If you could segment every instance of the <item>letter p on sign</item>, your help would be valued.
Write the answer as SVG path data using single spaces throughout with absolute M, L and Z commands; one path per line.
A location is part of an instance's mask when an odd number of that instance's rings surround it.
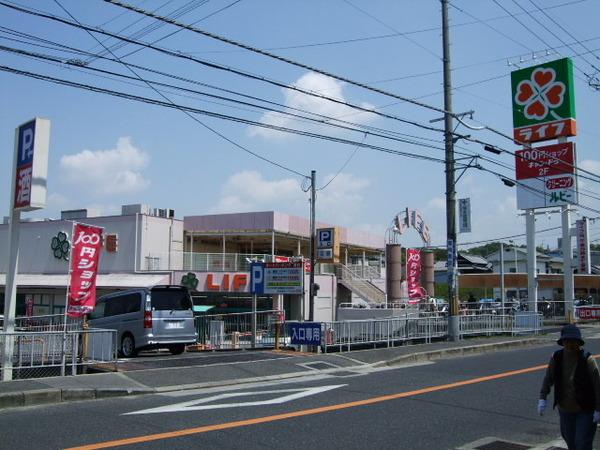
M 251 293 L 256 294 L 260 294 L 264 293 L 264 263 L 252 263 L 250 268 L 251 276 Z

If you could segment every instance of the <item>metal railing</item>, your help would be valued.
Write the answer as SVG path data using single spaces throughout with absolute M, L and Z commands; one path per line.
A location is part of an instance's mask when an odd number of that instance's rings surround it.
M 0 372 L 3 376 L 5 370 L 12 370 L 12 379 L 37 378 L 65 375 L 75 375 L 82 372 L 84 367 L 88 367 L 96 365 L 115 365 L 117 360 L 117 345 L 116 330 L 93 329 L 81 330 L 69 330 L 64 331 L 16 331 L 12 333 L 0 333 L 0 361 L 3 361 L 6 340 L 12 340 L 12 368 L 0 367 Z
M 358 276 L 350 269 L 342 264 L 338 264 L 336 271 L 336 275 L 339 281 L 354 293 L 368 302 L 379 303 L 384 303 L 386 299 L 386 293 L 368 281 Z
M 325 352 L 334 349 L 341 351 L 368 345 L 383 345 L 390 347 L 402 344 L 410 340 L 421 340 L 428 343 L 435 339 L 447 338 L 448 333 L 447 316 L 437 316 L 414 318 L 393 318 L 326 322 L 322 323 L 323 348 Z M 503 315 L 481 314 L 459 316 L 459 328 L 461 337 L 475 335 L 539 333 L 542 327 L 542 315 L 534 313 L 518 313 L 513 315 Z
M 270 310 L 264 311 L 215 315 L 205 315 L 196 317 L 196 323 L 198 334 L 198 343 L 207 350 L 223 350 L 253 348 L 270 348 L 275 347 L 276 340 L 279 339 L 279 343 L 283 344 L 285 340 L 282 334 L 281 320 L 283 316 L 283 311 Z M 254 314 L 256 318 L 256 336 L 253 335 L 252 324 Z
M 64 314 L 57 314 L 53 315 L 25 316 L 15 317 L 15 330 L 34 332 L 57 331 L 62 331 L 66 324 L 66 329 L 72 331 L 82 329 L 83 322 L 81 318 L 75 318 L 67 317 L 66 322 Z
M 177 251 L 179 252 L 166 252 L 150 253 L 144 257 L 144 262 L 142 270 L 153 271 L 179 270 L 188 271 L 208 272 L 231 271 L 249 271 L 250 263 L 255 261 L 270 262 L 277 261 L 284 257 L 276 255 L 274 257 L 270 254 L 238 253 L 209 253 L 187 252 Z

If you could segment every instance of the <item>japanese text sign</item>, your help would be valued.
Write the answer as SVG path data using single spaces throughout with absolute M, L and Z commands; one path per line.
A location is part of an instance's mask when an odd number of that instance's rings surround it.
M 13 208 L 24 211 L 29 211 L 45 207 L 46 199 L 46 184 L 48 161 L 50 122 L 44 119 L 37 118 L 18 127 L 15 132 L 13 191 Z
M 418 249 L 407 249 L 407 263 L 406 267 L 407 285 L 409 299 L 409 303 L 417 301 L 426 295 L 424 288 L 421 285 L 421 251 Z
M 322 336 L 321 329 L 321 323 L 317 322 L 304 322 L 300 323 L 290 323 L 290 329 L 291 345 L 321 345 L 321 340 Z
M 584 218 L 576 221 L 576 232 L 578 256 L 578 273 L 583 274 L 590 274 L 591 265 L 589 247 L 589 230 L 587 218 Z
M 304 287 L 303 279 L 304 277 L 304 264 L 301 260 L 291 262 L 251 263 L 251 292 L 257 294 L 302 294 Z
M 76 223 L 74 227 L 73 238 L 73 244 L 71 256 L 71 279 L 68 298 L 68 303 L 67 314 L 71 317 L 80 317 L 90 312 L 95 308 L 96 298 L 96 280 L 100 259 L 100 254 L 102 247 L 102 236 L 103 228 Z
M 459 233 L 466 233 L 471 232 L 471 211 L 470 198 L 466 198 L 462 199 L 459 199 Z
M 517 208 L 522 209 L 529 209 L 559 206 L 576 203 L 578 198 L 577 185 L 575 144 L 570 142 L 515 151 L 516 178 L 519 182 L 517 188 Z
M 511 72 L 514 138 L 517 142 L 538 142 L 565 136 L 576 136 L 576 127 L 574 99 L 573 65 L 569 57 L 549 62 Z

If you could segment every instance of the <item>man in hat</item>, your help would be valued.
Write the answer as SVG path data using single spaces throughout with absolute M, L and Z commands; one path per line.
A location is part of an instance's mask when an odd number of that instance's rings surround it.
M 546 408 L 546 397 L 554 385 L 554 403 L 553 407 L 558 406 L 561 434 L 568 446 L 569 450 L 592 450 L 593 442 L 597 424 L 600 420 L 600 375 L 595 361 L 588 352 L 584 352 L 582 348 L 584 344 L 580 330 L 576 325 L 568 324 L 562 328 L 560 337 L 556 342 L 564 348 L 554 352 L 549 362 L 543 382 L 538 403 L 538 412 L 542 416 Z

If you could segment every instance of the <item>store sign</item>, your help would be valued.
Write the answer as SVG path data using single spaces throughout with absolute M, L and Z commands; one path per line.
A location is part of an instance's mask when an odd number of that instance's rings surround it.
M 36 118 L 18 127 L 15 132 L 14 165 L 14 189 L 13 208 L 17 210 L 28 211 L 44 208 L 46 203 L 46 194 L 50 125 L 50 120 Z
M 578 199 L 576 168 L 576 157 L 575 144 L 571 142 L 563 143 L 516 151 L 515 156 L 516 178 L 518 182 L 517 189 L 517 208 L 522 209 L 541 208 L 559 206 L 577 203 Z
M 471 232 L 471 213 L 470 198 L 466 198 L 464 199 L 460 199 L 458 204 L 459 208 L 459 233 L 466 233 Z
M 424 289 L 421 285 L 421 272 L 422 268 L 421 261 L 421 251 L 418 249 L 407 249 L 407 266 L 406 268 L 409 303 L 417 303 L 422 298 L 426 296 L 426 293 Z
M 279 263 L 275 262 L 267 263 L 252 263 L 250 268 L 251 276 L 250 289 L 253 294 L 302 294 L 304 290 L 304 264 L 301 260 L 295 262 Z
M 589 247 L 589 231 L 587 218 L 585 218 L 576 221 L 576 231 L 578 255 L 578 274 L 590 274 L 591 265 Z
M 576 317 L 580 320 L 600 320 L 600 306 L 584 306 L 582 307 L 575 307 L 575 313 Z
M 71 317 L 80 317 L 94 310 L 96 302 L 96 278 L 99 266 L 101 249 L 103 241 L 102 236 L 103 228 L 77 223 L 74 225 L 73 238 L 73 244 L 71 260 L 71 279 L 68 298 L 67 315 Z
M 573 63 L 568 57 L 562 59 L 548 62 L 535 66 L 518 70 L 511 73 L 514 137 L 515 141 L 523 143 L 530 142 L 536 142 L 576 135 L 575 104 L 574 100 Z

